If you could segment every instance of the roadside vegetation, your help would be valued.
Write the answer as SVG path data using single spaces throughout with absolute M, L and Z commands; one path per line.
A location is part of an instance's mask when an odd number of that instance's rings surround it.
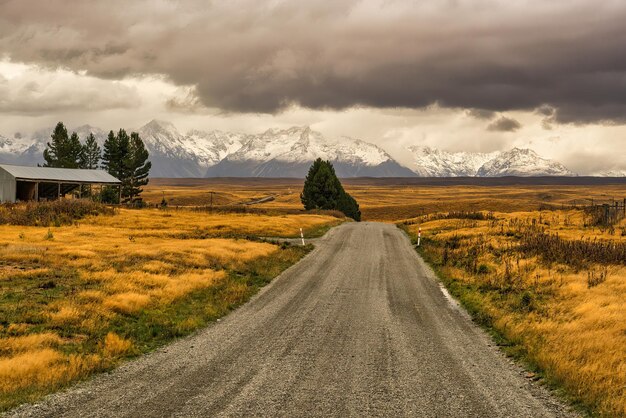
M 465 306 L 477 321 L 492 329 L 507 352 L 526 361 L 547 383 L 563 389 L 568 396 L 595 414 L 603 416 L 626 416 L 626 220 L 621 220 L 612 225 L 600 225 L 591 218 L 587 210 L 517 211 L 510 213 L 476 211 L 432 213 L 398 223 L 415 239 L 420 227 L 422 231 L 422 244 L 419 251 L 438 272 L 445 285 Z
M 53 226 L 70 225 L 87 216 L 92 215 L 111 215 L 115 213 L 114 209 L 105 205 L 90 200 L 82 199 L 63 199 L 59 200 L 46 202 L 33 202 L 6 204 L 0 205 L 0 225 L 4 224 L 30 226 Z
M 257 290 L 308 252 L 311 247 L 294 246 L 262 237 L 299 237 L 299 228 L 303 228 L 306 235 L 318 233 L 339 222 L 338 218 L 320 215 L 287 215 L 217 214 L 187 210 L 141 209 L 117 209 L 114 216 L 107 209 L 94 217 L 90 210 L 77 216 L 68 215 L 68 222 L 58 222 L 54 216 L 32 221 L 32 216 L 24 216 L 10 225 L 0 225 L 0 411 L 44 395 L 99 371 L 110 369 L 123 359 L 146 352 L 174 338 L 189 334 L 249 299 Z M 68 205 L 70 215 L 76 202 L 63 200 L 45 205 Z

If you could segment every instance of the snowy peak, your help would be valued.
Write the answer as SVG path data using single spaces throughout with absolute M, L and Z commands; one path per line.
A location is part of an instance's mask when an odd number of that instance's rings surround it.
M 273 177 L 304 177 L 311 163 L 318 158 L 331 161 L 340 177 L 368 176 L 377 177 L 400 177 L 415 176 L 413 172 L 401 166 L 383 150 L 375 145 L 356 139 L 346 137 L 330 140 L 308 126 L 296 126 L 285 129 L 270 129 L 258 135 L 249 135 L 238 150 L 230 154 L 213 167 L 208 168 L 207 176 Z
M 477 175 L 483 177 L 516 176 L 574 176 L 575 174 L 558 162 L 540 157 L 535 151 L 528 149 L 513 148 L 512 150 L 501 153 L 493 159 L 484 164 L 478 171 Z
M 384 151 L 375 145 L 356 139 L 345 137 L 340 140 L 328 140 L 319 132 L 313 130 L 307 126 L 284 129 L 270 129 L 257 136 L 252 135 L 246 143 L 236 152 L 226 158 L 232 161 L 250 161 L 267 162 L 273 160 L 294 163 L 309 162 L 319 158 L 332 161 L 355 163 L 371 166 L 378 165 L 393 159 Z
M 452 177 L 475 176 L 480 168 L 488 161 L 495 157 L 497 153 L 482 153 L 460 152 L 454 153 L 423 146 L 412 146 L 408 148 L 412 156 L 412 160 L 409 166 L 414 172 L 420 176 L 429 177 Z
M 601 172 L 596 175 L 603 177 L 626 177 L 626 170 L 622 170 L 617 169 L 613 170 L 610 170 Z
M 515 176 L 571 176 L 576 175 L 558 162 L 542 158 L 534 150 L 514 148 L 510 151 L 487 153 L 458 152 L 454 153 L 426 147 L 413 146 L 408 148 L 413 157 L 410 168 L 420 176 L 443 177 L 471 176 L 486 177 Z
M 508 151 L 487 153 L 461 152 L 450 152 L 424 146 L 412 146 L 407 149 L 411 157 L 408 168 L 400 165 L 383 149 L 373 144 L 351 137 L 329 138 L 308 126 L 269 129 L 257 134 L 245 134 L 232 132 L 192 130 L 183 134 L 170 121 L 152 120 L 138 130 L 148 149 L 153 166 L 151 173 L 152 177 L 189 177 L 222 176 L 245 177 L 255 176 L 276 177 L 304 177 L 312 161 L 318 158 L 331 161 L 340 177 L 368 176 L 375 177 L 399 177 L 424 176 L 435 177 L 482 176 L 486 177 L 507 176 L 569 176 L 576 175 L 558 162 L 543 158 L 531 149 L 514 148 Z M 0 162 L 29 165 L 34 165 L 43 162 L 42 154 L 54 128 L 50 127 L 28 136 L 17 134 L 9 136 L 0 135 Z M 67 131 L 77 133 L 83 142 L 91 132 L 102 145 L 108 132 L 90 125 L 83 125 Z M 611 171 L 597 174 L 603 176 L 625 176 L 626 172 L 616 167 Z

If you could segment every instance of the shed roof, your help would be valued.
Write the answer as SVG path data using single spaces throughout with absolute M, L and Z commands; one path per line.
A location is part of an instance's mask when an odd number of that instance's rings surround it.
M 14 177 L 19 180 L 32 180 L 77 183 L 95 183 L 120 184 L 119 180 L 103 170 L 83 169 L 54 168 L 48 167 L 40 167 L 20 166 L 4 164 L 0 164 L 0 169 L 4 170 Z

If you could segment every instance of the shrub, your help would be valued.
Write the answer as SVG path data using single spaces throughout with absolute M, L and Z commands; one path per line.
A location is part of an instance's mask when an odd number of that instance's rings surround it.
M 65 224 L 71 224 L 76 220 L 81 219 L 89 215 L 96 215 L 103 214 L 110 215 L 114 214 L 114 210 L 102 204 L 84 199 L 61 199 L 56 201 L 44 202 L 34 202 L 7 204 L 0 205 L 0 224 L 20 225 L 29 226 L 59 226 Z

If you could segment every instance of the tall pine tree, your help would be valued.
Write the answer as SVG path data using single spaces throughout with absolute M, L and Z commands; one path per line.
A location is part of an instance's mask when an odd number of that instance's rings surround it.
M 103 167 L 112 175 L 122 182 L 122 201 L 129 203 L 135 202 L 142 191 L 142 187 L 148 183 L 148 175 L 152 164 L 148 161 L 148 153 L 142 141 L 137 133 L 132 133 L 130 137 L 125 130 L 120 129 L 116 135 L 111 130 L 104 144 L 103 161 Z M 104 189 L 103 200 L 109 202 L 118 202 L 118 196 L 115 195 L 113 188 L 109 187 Z
M 80 163 L 80 168 L 85 169 L 97 169 L 101 158 L 101 149 L 96 140 L 95 136 L 91 132 L 88 136 L 86 141 L 81 150 Z M 81 197 L 85 194 L 92 196 L 92 185 L 83 185 L 81 188 Z
M 116 135 L 111 131 L 110 131 L 107 138 L 104 143 L 103 166 L 108 173 L 121 180 L 126 177 L 124 161 L 128 152 L 130 139 L 125 130 L 120 129 Z
M 121 153 L 119 145 L 118 136 L 117 137 L 111 129 L 103 145 L 102 166 L 111 175 L 121 180 Z M 119 203 L 119 195 L 116 187 L 108 186 L 103 188 L 101 198 L 103 202 L 110 203 Z
M 101 149 L 96 140 L 95 136 L 91 133 L 90 133 L 85 143 L 82 147 L 80 168 L 89 169 L 97 169 L 101 158 Z
M 76 132 L 73 132 L 68 141 L 66 151 L 63 157 L 63 168 L 80 168 L 82 155 L 83 147 L 80 141 L 79 137 Z
M 151 168 L 151 163 L 148 159 L 149 155 L 138 133 L 133 132 L 131 134 L 128 146 L 128 151 L 124 159 L 124 164 L 126 176 L 122 193 L 124 201 L 130 203 L 135 203 L 137 198 L 143 190 L 141 187 L 147 185 L 149 180 L 148 175 Z
M 78 135 L 74 132 L 69 138 L 67 130 L 63 123 L 59 122 L 56 126 L 51 136 L 51 141 L 47 143 L 47 147 L 44 151 L 43 155 L 45 162 L 43 167 L 70 168 L 78 168 L 80 165 L 80 160 L 82 148 Z
M 67 130 L 62 122 L 58 122 L 51 136 L 51 141 L 47 143 L 47 146 L 43 153 L 44 161 L 45 159 L 44 167 L 62 167 L 62 160 L 64 153 L 65 148 L 66 150 L 68 139 L 69 141 Z
M 108 135 L 103 145 L 102 165 L 105 170 L 111 175 L 116 176 L 119 172 L 119 168 L 118 164 L 119 160 L 119 148 L 118 144 L 117 139 L 113 131 L 111 130 Z

